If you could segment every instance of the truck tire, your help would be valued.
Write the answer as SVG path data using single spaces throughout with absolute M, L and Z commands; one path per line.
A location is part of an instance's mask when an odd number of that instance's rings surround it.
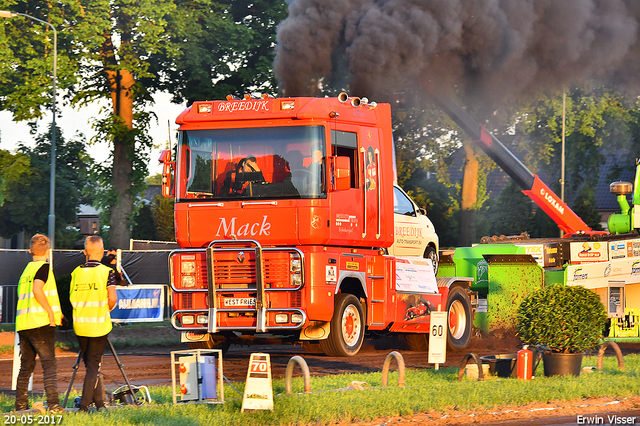
M 410 351 L 423 352 L 428 352 L 428 334 L 415 334 L 405 334 L 405 338 L 409 347 Z
M 435 275 L 436 273 L 437 275 L 438 267 L 438 254 L 435 248 L 430 246 L 425 249 L 424 255 L 423 257 L 431 260 L 433 265 Z
M 470 341 L 472 325 L 472 312 L 470 299 L 465 290 L 460 287 L 452 287 L 449 292 L 447 304 L 448 320 L 448 340 L 447 338 L 448 347 L 453 350 L 462 350 L 468 347 Z
M 362 345 L 364 337 L 364 317 L 362 307 L 357 297 L 351 294 L 339 293 L 335 298 L 335 305 L 333 317 L 330 324 L 330 332 L 328 338 L 320 341 L 320 346 L 323 352 L 329 356 L 344 357 L 353 356 L 358 353 Z
M 227 353 L 229 349 L 231 344 L 229 340 L 225 337 L 211 336 L 209 340 L 205 341 L 192 342 L 188 342 L 189 349 L 218 349 L 222 350 L 223 355 Z

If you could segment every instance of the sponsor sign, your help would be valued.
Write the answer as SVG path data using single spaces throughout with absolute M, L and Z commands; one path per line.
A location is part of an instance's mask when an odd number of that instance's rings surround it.
M 118 299 L 116 306 L 111 312 L 111 319 L 115 322 L 136 322 L 159 321 L 163 321 L 164 305 L 164 286 L 158 285 L 136 285 L 125 287 L 117 287 L 116 291 Z
M 640 239 L 629 239 L 631 240 L 610 241 L 608 242 L 609 256 L 609 260 L 621 259 L 635 257 L 640 257 Z
M 438 293 L 437 284 L 432 264 L 430 259 L 415 258 L 396 258 L 396 290 L 399 291 L 413 293 Z
M 581 285 L 587 288 L 595 288 L 608 287 L 610 281 L 619 281 L 631 284 L 640 282 L 640 260 L 629 258 L 624 259 L 618 259 L 607 262 L 589 263 L 574 265 L 568 265 L 566 268 L 566 280 L 568 285 Z
M 325 266 L 325 273 L 326 277 L 325 278 L 327 283 L 336 283 L 337 281 L 337 269 L 335 265 L 329 265 Z
M 515 244 L 518 246 L 523 247 L 526 255 L 531 255 L 534 259 L 539 265 L 539 266 L 544 267 L 544 245 L 542 244 L 527 245 L 523 245 Z
M 607 242 L 599 242 L 586 241 L 582 242 L 570 242 L 571 263 L 599 262 L 609 260 Z
M 532 256 L 539 266 L 544 267 L 555 267 L 562 264 L 560 257 L 560 244 L 556 243 L 532 244 L 522 244 L 514 243 L 514 245 L 524 248 L 525 254 Z

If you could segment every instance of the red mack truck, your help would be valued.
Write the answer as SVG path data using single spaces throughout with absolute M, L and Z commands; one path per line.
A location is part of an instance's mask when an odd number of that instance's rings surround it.
M 343 94 L 333 98 L 277 98 L 265 97 L 196 102 L 178 117 L 179 135 L 174 158 L 169 150 L 162 153 L 164 196 L 175 197 L 175 236 L 181 248 L 170 253 L 170 263 L 173 312 L 172 323 L 192 348 L 228 348 L 229 343 L 260 343 L 265 338 L 294 343 L 317 343 L 328 356 L 353 356 L 358 352 L 366 336 L 405 335 L 411 349 L 426 350 L 431 310 L 448 311 L 448 347 L 463 350 L 470 340 L 475 298 L 470 278 L 436 278 L 438 239 L 425 213 L 394 183 L 393 146 L 390 105 L 370 102 Z

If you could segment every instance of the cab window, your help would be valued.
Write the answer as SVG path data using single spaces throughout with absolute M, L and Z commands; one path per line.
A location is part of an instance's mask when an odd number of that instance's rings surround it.
M 416 216 L 416 214 L 413 203 L 409 199 L 402 191 L 395 187 L 394 188 L 394 213 L 403 215 L 408 216 Z
M 349 157 L 350 159 L 351 172 L 350 179 L 350 188 L 358 188 L 358 155 L 357 134 L 352 132 L 331 130 L 331 141 L 333 149 L 333 155 Z

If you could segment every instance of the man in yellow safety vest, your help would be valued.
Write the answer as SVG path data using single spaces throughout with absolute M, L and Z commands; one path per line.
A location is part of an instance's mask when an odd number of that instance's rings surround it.
M 100 263 L 104 253 L 104 247 L 102 238 L 98 236 L 90 236 L 85 239 L 84 252 L 87 257 L 87 262 L 73 270 L 70 286 L 70 301 L 73 307 L 73 327 L 78 339 L 86 372 L 80 404 L 80 410 L 87 411 L 89 404 L 94 403 L 98 410 L 104 407 L 104 395 L 102 382 L 99 376 L 99 371 L 109 332 L 112 328 L 110 312 L 115 306 L 117 301 L 115 274 L 114 270 Z
M 33 261 L 28 263 L 20 278 L 18 286 L 18 300 L 16 314 L 16 330 L 19 334 L 21 361 L 19 374 L 17 379 L 15 409 L 19 411 L 28 409 L 28 383 L 36 364 L 36 353 L 39 357 L 43 370 L 44 386 L 49 410 L 55 412 L 64 411 L 60 404 L 57 389 L 57 366 L 54 343 L 55 337 L 55 327 L 62 323 L 62 316 L 55 279 L 51 267 L 47 262 L 50 243 L 46 235 L 36 234 L 31 238 L 29 251 L 33 257 Z

